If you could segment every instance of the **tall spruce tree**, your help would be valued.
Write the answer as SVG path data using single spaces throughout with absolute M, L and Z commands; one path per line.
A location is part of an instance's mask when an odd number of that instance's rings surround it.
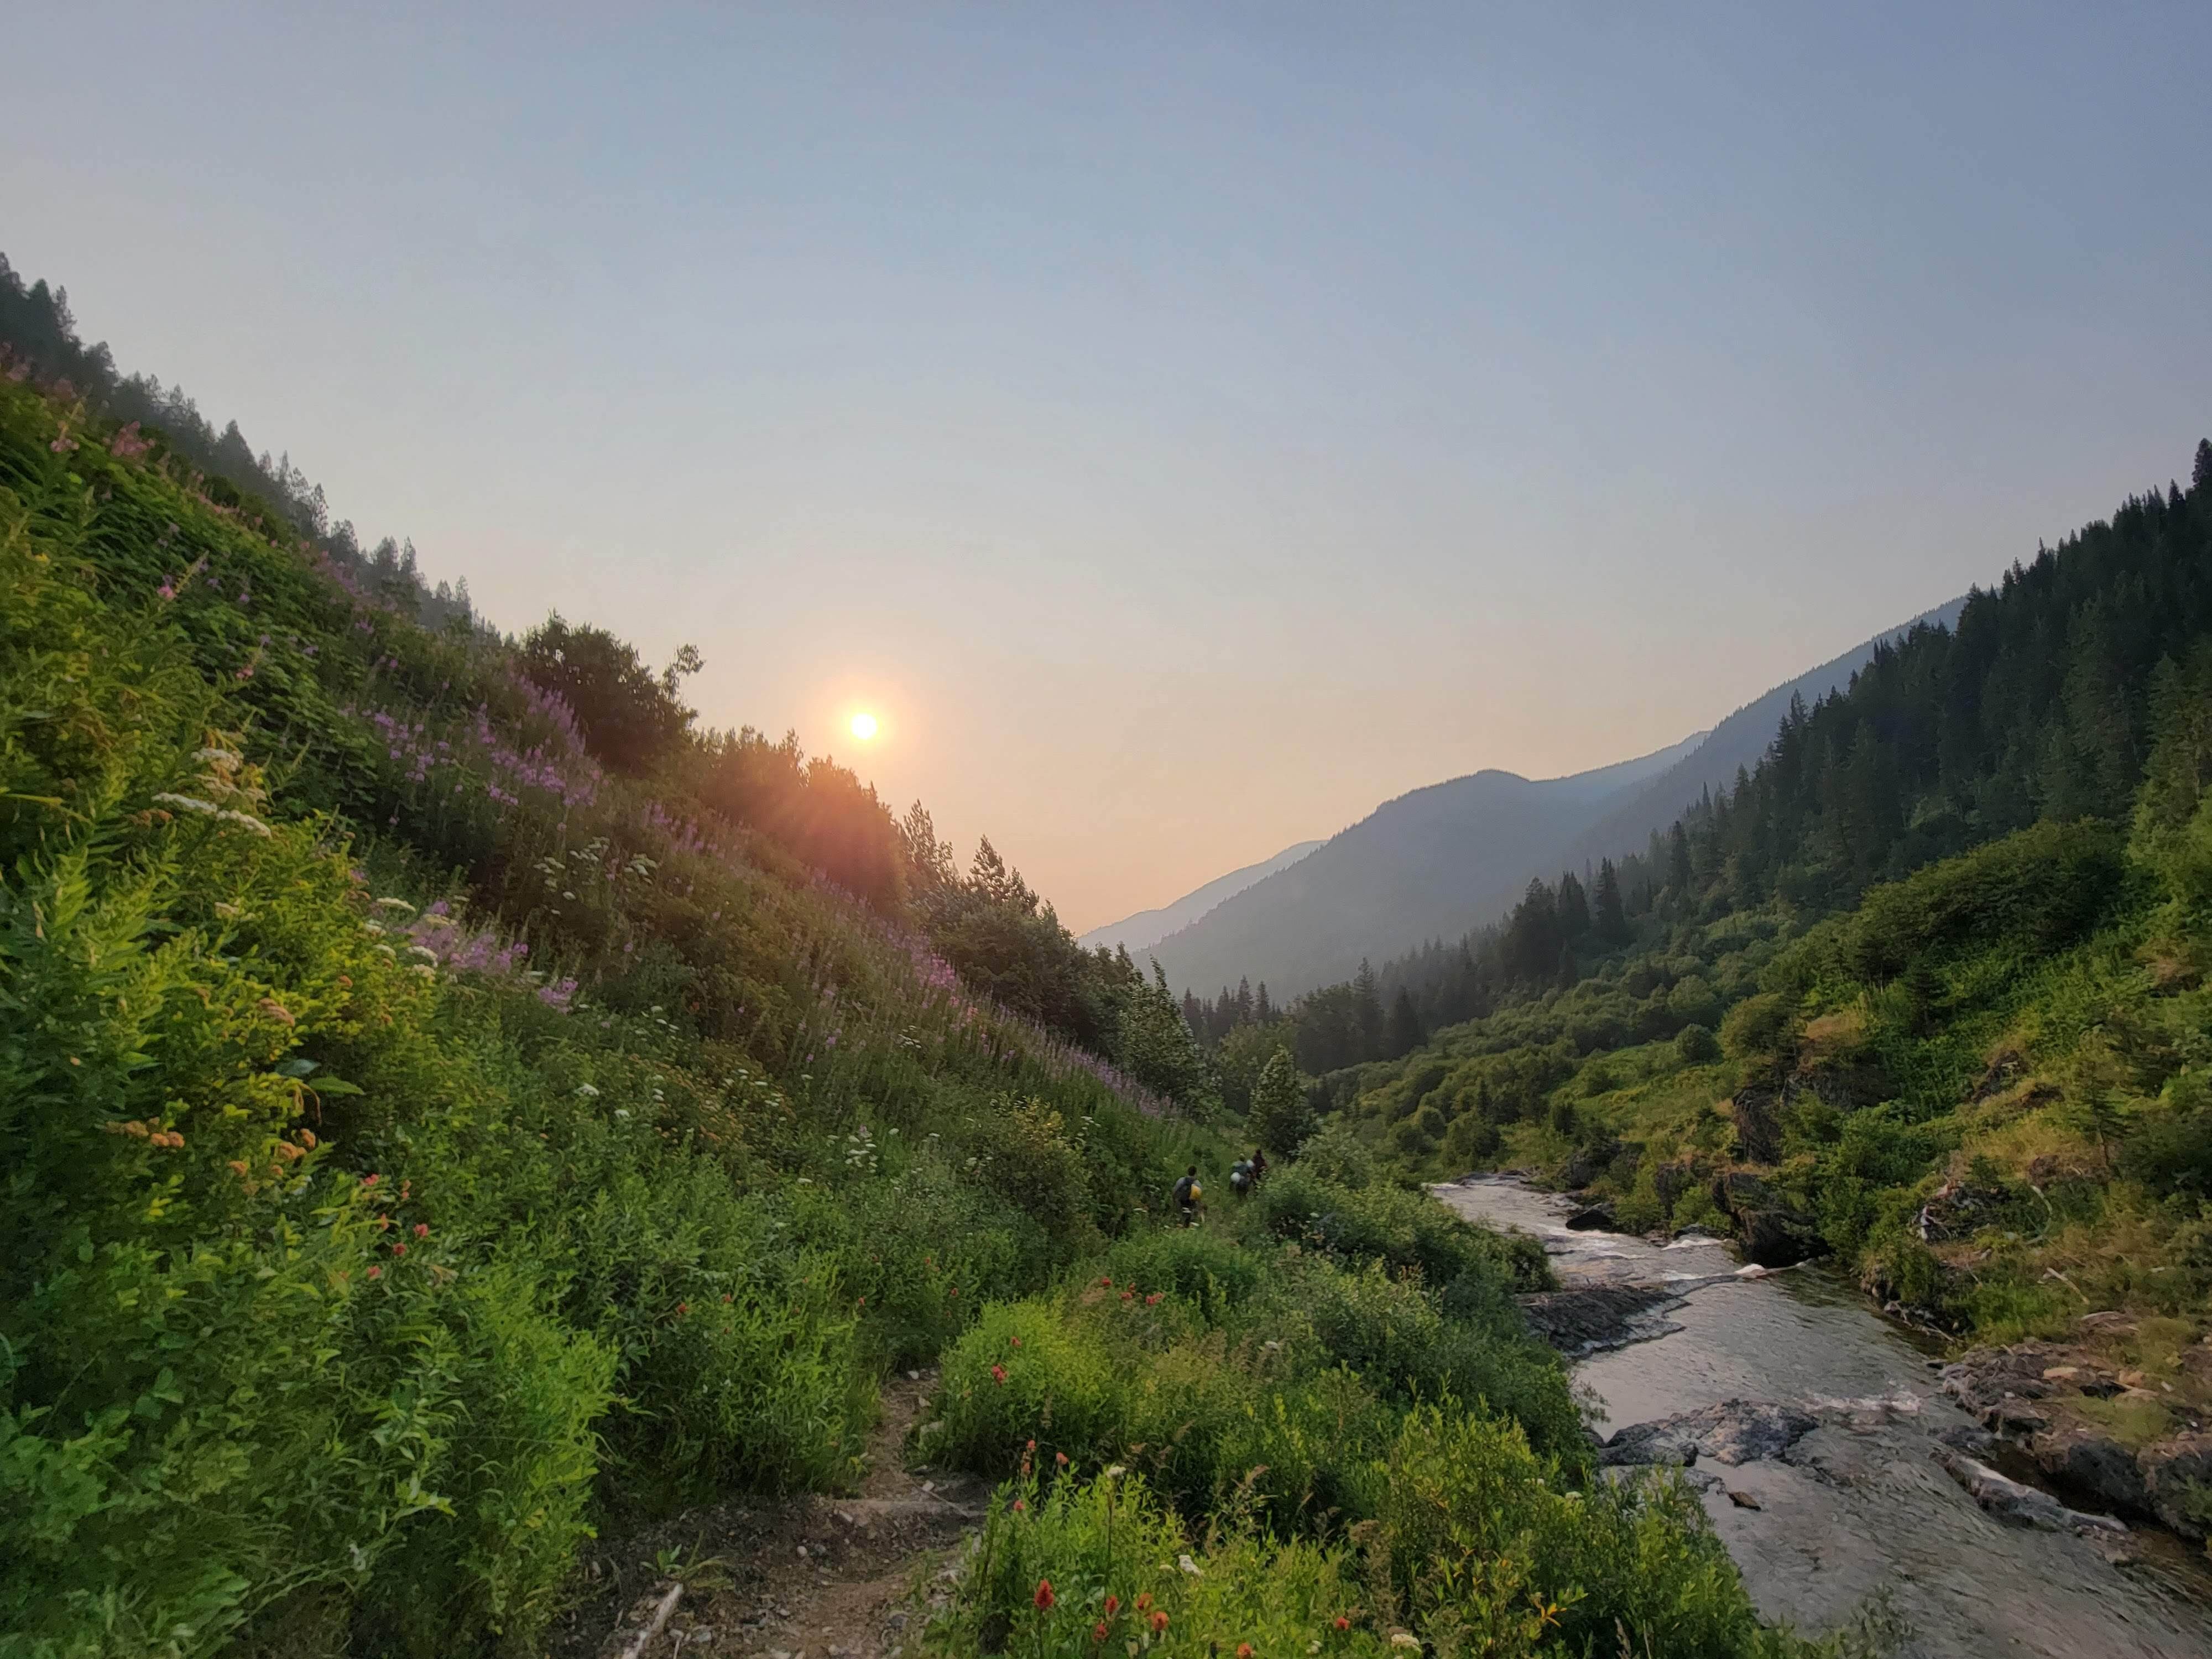
M 1586 892 L 1582 882 L 1571 872 L 1563 872 L 1559 880 L 1555 903 L 1560 937 L 1570 945 L 1583 938 L 1590 930 L 1591 921 Z
M 1426 1040 L 1427 1033 L 1408 989 L 1401 985 L 1392 1003 L 1386 1022 L 1382 1056 L 1387 1059 L 1400 1058 L 1418 1048 Z
M 1609 947 L 1617 947 L 1627 942 L 1630 932 L 1616 867 L 1609 858 L 1601 860 L 1596 878 L 1592 918 L 1593 928 L 1600 942 Z

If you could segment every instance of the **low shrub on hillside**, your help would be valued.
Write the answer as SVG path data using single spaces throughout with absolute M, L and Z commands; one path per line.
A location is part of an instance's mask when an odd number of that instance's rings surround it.
M 1208 1528 L 1194 1532 L 1132 1471 L 1081 1476 L 1025 1468 L 997 1497 L 952 1605 L 924 1634 L 927 1651 L 947 1655 L 987 1650 L 1087 1656 L 1124 1646 L 1165 1655 L 1385 1653 L 1411 1643 L 1443 1655 L 1521 1656 L 1626 1651 L 1703 1656 L 1779 1656 L 1810 1651 L 1786 1633 L 1764 1628 L 1693 1496 L 1670 1478 L 1568 1492 L 1510 1425 L 1443 1404 L 1413 1412 L 1391 1437 L 1361 1460 L 1359 1477 L 1369 1522 L 1345 1539 L 1288 1539 L 1256 1522 L 1234 1499 Z

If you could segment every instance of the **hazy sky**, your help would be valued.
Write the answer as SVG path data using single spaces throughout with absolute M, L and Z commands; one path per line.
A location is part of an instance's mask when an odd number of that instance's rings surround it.
M 854 763 L 899 805 L 920 794 L 965 852 L 987 831 L 1080 930 L 1344 824 L 1401 791 L 1490 765 L 1548 776 L 1656 748 L 2178 472 L 2212 416 L 2212 6 L 1386 7 L 1373 5 L 618 7 L 11 7 L 0 117 L 0 246 L 21 272 L 64 283 L 85 331 L 301 464 L 367 535 L 411 534 L 432 577 L 463 575 L 494 620 L 519 629 L 554 607 L 633 637 L 655 661 L 696 641 L 705 719 L 783 731 Z M 842 726 L 865 706 L 884 731 L 861 753 Z

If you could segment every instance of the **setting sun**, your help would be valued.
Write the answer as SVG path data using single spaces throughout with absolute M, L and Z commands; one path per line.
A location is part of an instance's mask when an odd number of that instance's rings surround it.
M 855 738 L 863 741 L 872 740 L 878 733 L 878 725 L 876 717 L 867 713 L 859 713 L 851 717 L 850 730 Z

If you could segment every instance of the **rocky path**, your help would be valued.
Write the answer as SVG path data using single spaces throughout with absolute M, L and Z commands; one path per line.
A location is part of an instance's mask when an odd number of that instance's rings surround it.
M 552 1659 L 889 1659 L 907 1646 L 926 1589 L 946 1572 L 961 1540 L 981 1522 L 988 1488 L 971 1478 L 904 1468 L 900 1451 L 935 1379 L 932 1371 L 894 1377 L 883 1390 L 881 1419 L 869 1439 L 866 1474 L 859 1492 L 847 1497 L 805 1496 L 781 1502 L 736 1502 L 695 1511 L 603 1546 L 585 1565 L 585 1578 L 594 1590 L 555 1634 Z

